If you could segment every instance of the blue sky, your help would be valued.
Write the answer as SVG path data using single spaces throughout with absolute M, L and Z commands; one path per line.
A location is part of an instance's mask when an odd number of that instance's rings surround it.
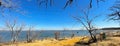
M 46 9 L 44 5 L 38 6 L 36 2 L 34 1 L 36 0 L 29 0 L 31 1 L 24 0 L 20 0 L 21 5 L 20 3 L 20 5 L 22 10 L 26 12 L 26 13 L 27 14 L 23 15 L 16 13 L 10 13 L 14 16 L 17 16 L 18 20 L 22 21 L 29 25 L 29 24 L 31 25 L 35 25 L 37 29 L 53 30 L 60 30 L 64 28 L 73 29 L 81 29 L 84 27 L 70 16 L 71 15 L 82 15 L 80 12 L 81 9 L 85 9 L 87 6 L 89 0 L 78 0 L 75 2 L 73 2 L 73 4 L 69 6 L 65 9 L 62 9 L 66 1 L 67 0 L 55 0 L 55 2 L 53 6 L 48 6 Z M 114 4 L 114 0 L 110 0 L 105 2 L 100 2 L 100 3 L 97 7 L 94 0 L 93 7 L 95 8 L 92 8 L 91 13 L 91 17 L 94 15 L 100 15 L 100 17 L 96 19 L 94 23 L 95 25 L 96 26 L 101 28 L 104 27 L 119 27 L 118 22 L 108 21 L 107 21 L 106 17 L 107 19 L 107 14 L 109 14 L 110 10 L 109 12 L 109 7 L 113 5 Z

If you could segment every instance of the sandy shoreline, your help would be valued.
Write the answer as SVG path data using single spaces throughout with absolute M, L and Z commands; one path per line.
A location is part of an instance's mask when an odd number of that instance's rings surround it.
M 0 46 L 73 46 L 77 43 L 76 42 L 80 41 L 81 37 L 75 37 L 75 38 L 63 40 L 59 41 L 55 40 L 41 40 L 43 41 L 39 40 L 31 43 L 23 43 L 11 44 L 7 45 L 3 44 Z M 110 39 L 108 40 L 98 41 L 98 42 L 90 44 L 90 46 L 111 46 L 109 45 L 115 46 L 119 46 L 120 44 L 120 39 L 119 41 L 120 37 L 111 37 L 107 39 Z M 86 40 L 87 40 L 87 39 L 86 38 Z
M 76 42 L 85 41 L 86 42 L 90 40 L 90 37 L 88 37 L 84 36 L 86 37 L 76 37 L 70 38 L 66 38 L 62 40 L 55 40 L 54 38 L 50 38 L 41 40 L 35 40 L 35 41 L 31 43 L 21 42 L 14 44 L 0 44 L 0 46 L 75 46 L 76 44 Z M 108 37 L 104 40 L 95 42 L 95 43 L 90 44 L 90 46 L 112 46 L 110 45 L 115 46 L 119 46 L 120 44 L 120 37 Z
M 39 40 L 37 40 L 31 43 L 23 43 L 23 42 L 15 44 L 4 45 L 4 44 L 1 46 L 74 46 L 76 42 L 80 41 L 80 39 L 84 38 L 82 37 L 75 37 L 73 38 L 67 38 L 63 40 L 57 41 L 59 40 L 51 39 Z M 87 38 L 86 37 L 86 39 L 87 39 Z M 89 39 L 89 38 L 88 37 L 88 39 Z

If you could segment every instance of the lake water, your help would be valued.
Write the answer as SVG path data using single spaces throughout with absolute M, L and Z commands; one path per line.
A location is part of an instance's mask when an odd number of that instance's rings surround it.
M 89 35 L 88 31 L 83 30 L 85 31 L 79 30 L 66 31 L 68 30 L 64 31 L 58 31 L 60 32 L 60 36 L 61 38 L 66 37 L 71 37 L 73 33 L 74 34 L 76 35 L 74 36 L 82 36 Z M 54 38 L 54 33 L 57 31 L 33 31 L 32 34 L 37 34 L 38 38 L 37 36 L 38 39 L 50 38 Z M 0 31 L 0 42 L 7 42 L 11 40 L 11 32 L 9 31 Z M 26 40 L 26 31 L 22 31 L 19 36 L 19 39 L 17 40 L 21 41 Z

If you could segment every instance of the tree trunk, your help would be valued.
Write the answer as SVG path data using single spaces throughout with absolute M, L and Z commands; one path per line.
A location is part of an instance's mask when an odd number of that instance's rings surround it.
M 94 39 L 93 34 L 92 36 L 91 30 L 88 30 L 90 35 L 92 39 Z
M 91 43 L 92 42 L 96 42 L 97 41 L 96 36 L 91 33 L 91 30 L 88 30 L 92 39 Z

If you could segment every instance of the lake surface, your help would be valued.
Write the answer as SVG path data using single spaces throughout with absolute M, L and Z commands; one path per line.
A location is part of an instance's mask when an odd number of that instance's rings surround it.
M 76 35 L 74 36 L 82 36 L 89 35 L 88 31 L 84 30 L 85 31 L 79 30 L 71 30 L 73 31 L 69 30 L 71 31 L 63 30 L 65 31 L 59 31 L 60 33 L 60 38 L 69 37 L 71 37 L 73 33 L 74 34 Z M 35 34 L 36 34 L 38 39 L 50 38 L 54 38 L 54 33 L 57 31 L 33 31 L 30 33 Z M 11 32 L 9 31 L 0 31 L 0 42 L 7 42 L 11 40 Z M 21 41 L 26 40 L 26 35 L 27 31 L 22 31 L 19 36 L 19 39 L 17 40 Z

